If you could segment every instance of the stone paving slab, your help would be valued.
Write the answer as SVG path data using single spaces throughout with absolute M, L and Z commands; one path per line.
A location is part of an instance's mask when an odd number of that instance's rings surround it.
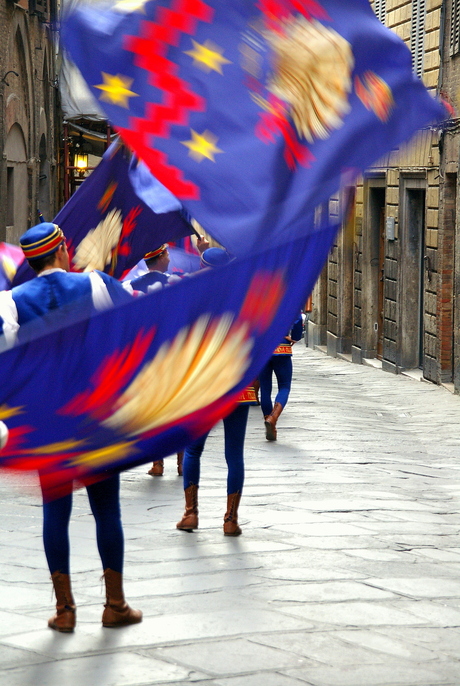
M 429 667 L 421 667 L 413 663 L 400 660 L 379 665 L 366 665 L 343 669 L 336 667 L 327 667 L 307 668 L 293 672 L 296 678 L 304 681 L 311 686 L 367 686 L 371 684 L 378 686 L 411 686 L 415 683 L 419 686 L 434 686 L 438 684 L 453 686 L 458 682 L 458 666 L 444 665 L 436 670 Z M 445 681 L 452 677 L 452 681 Z M 288 671 L 288 676 L 292 673 Z
M 248 634 L 273 630 L 286 631 L 312 628 L 312 623 L 303 618 L 293 617 L 291 611 L 256 609 L 240 613 L 238 622 L 234 621 L 235 613 L 231 610 L 173 615 L 163 615 L 159 617 L 146 617 L 141 624 L 125 627 L 123 631 L 116 631 L 88 625 L 85 629 L 74 634 L 65 642 L 50 637 L 50 631 L 45 629 L 43 631 L 16 635 L 2 639 L 0 643 L 19 648 L 27 648 L 44 655 L 53 655 L 55 650 L 61 654 L 80 654 L 93 651 L 101 652 L 108 646 L 119 648 L 145 647 L 150 645 L 181 641 Z
M 173 683 L 189 677 L 190 670 L 173 665 L 157 660 L 122 651 L 110 654 L 93 656 L 84 656 L 67 660 L 50 662 L 26 668 L 11 670 L 7 673 L 0 674 L 0 684 L 7 686 L 21 686 L 37 684 L 76 686 L 83 684 L 94 684 L 98 686 L 129 686 L 133 684 L 141 686 L 159 683 Z
M 155 656 L 182 664 L 200 671 L 205 671 L 214 676 L 225 676 L 230 673 L 245 673 L 262 670 L 279 670 L 292 667 L 293 656 L 288 652 L 277 647 L 271 647 L 260 644 L 257 650 L 255 644 L 247 639 L 238 638 L 226 641 L 224 650 L 221 642 L 209 642 L 197 644 L 189 643 L 183 645 L 157 649 L 151 652 Z M 304 667 L 308 661 L 302 657 L 297 657 L 298 668 Z
M 243 591 L 251 597 L 262 598 L 273 603 L 309 603 L 322 602 L 376 599 L 381 600 L 396 598 L 394 593 L 383 591 L 377 588 L 373 588 L 374 580 L 372 580 L 372 585 L 354 582 L 335 582 L 292 584 L 278 584 L 271 587 L 252 587 Z
M 150 478 L 144 465 L 122 476 L 122 507 L 126 541 L 125 588 L 128 600 L 145 612 L 143 623 L 116 631 L 100 627 L 103 595 L 93 522 L 85 492 L 75 492 L 71 529 L 73 587 L 78 604 L 76 633 L 63 636 L 46 628 L 47 619 L 52 613 L 51 591 L 41 539 L 41 511 L 39 494 L 34 481 L 0 474 L 0 686 L 131 686 L 196 684 L 214 686 L 457 686 L 460 682 L 460 461 L 460 399 L 441 388 L 331 358 L 298 345 L 294 350 L 294 381 L 290 401 L 279 422 L 279 441 L 265 442 L 261 408 L 251 408 L 246 443 L 246 483 L 241 505 L 242 537 L 228 540 L 222 536 L 222 519 L 226 503 L 222 428 L 212 430 L 203 456 L 200 494 L 200 528 L 190 535 L 174 528 L 183 511 L 183 493 L 173 457 L 165 461 L 165 477 Z

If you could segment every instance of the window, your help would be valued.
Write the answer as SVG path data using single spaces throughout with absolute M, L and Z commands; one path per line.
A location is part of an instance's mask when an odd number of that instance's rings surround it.
M 425 30 L 426 0 L 412 0 L 412 14 L 411 37 L 411 47 L 413 68 L 418 77 L 422 78 L 424 63 L 424 40 Z
M 460 53 L 460 0 L 452 0 L 452 13 L 451 17 L 450 40 L 450 54 L 453 55 Z
M 374 11 L 378 19 L 384 24 L 385 24 L 386 14 L 386 0 L 374 0 Z
M 37 15 L 40 21 L 49 21 L 48 0 L 29 0 L 29 10 L 30 14 Z

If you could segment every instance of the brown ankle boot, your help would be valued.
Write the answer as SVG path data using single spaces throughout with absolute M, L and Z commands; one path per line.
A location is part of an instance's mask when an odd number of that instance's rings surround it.
M 76 608 L 71 590 L 70 576 L 56 571 L 51 576 L 56 597 L 56 613 L 48 622 L 48 626 L 53 629 L 60 632 L 67 633 L 73 632 L 76 624 Z
M 142 612 L 139 610 L 134 610 L 126 603 L 123 591 L 122 580 L 122 574 L 107 568 L 103 574 L 106 586 L 106 602 L 104 611 L 102 617 L 102 626 L 111 628 L 138 623 L 142 621 Z
M 265 432 L 266 440 L 271 441 L 277 441 L 277 433 L 275 423 L 270 415 L 265 415 L 264 420 Z
M 270 415 L 264 417 L 265 420 L 266 438 L 269 441 L 277 441 L 277 435 L 276 424 L 279 417 L 283 410 L 283 406 L 276 401 L 274 407 Z
M 182 469 L 183 462 L 183 458 L 184 452 L 182 451 L 177 453 L 177 472 L 179 476 L 182 476 L 183 474 L 183 467 Z
M 187 531 L 191 531 L 198 528 L 198 486 L 194 485 L 190 485 L 184 492 L 185 498 L 185 511 L 181 520 L 176 524 L 176 528 Z
M 163 476 L 164 470 L 164 464 L 163 460 L 157 460 L 159 461 L 154 461 L 152 467 L 148 472 L 148 474 L 154 477 L 155 476 Z
M 227 496 L 227 510 L 224 517 L 224 526 L 223 524 L 224 535 L 229 536 L 239 536 L 242 532 L 241 528 L 238 525 L 238 509 L 241 497 L 241 493 L 235 493 Z

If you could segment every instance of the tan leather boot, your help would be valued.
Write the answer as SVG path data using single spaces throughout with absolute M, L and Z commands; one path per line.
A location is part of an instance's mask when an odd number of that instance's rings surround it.
M 138 623 L 142 621 L 142 612 L 139 610 L 134 610 L 126 603 L 123 591 L 122 578 L 122 574 L 107 568 L 103 575 L 105 580 L 106 590 L 106 602 L 104 611 L 102 617 L 102 626 L 111 628 Z
M 183 462 L 183 458 L 184 452 L 182 451 L 177 453 L 177 472 L 179 476 L 182 476 L 183 474 L 183 467 L 182 469 Z
M 56 571 L 51 577 L 56 597 L 56 613 L 48 622 L 48 626 L 53 629 L 60 632 L 67 633 L 73 632 L 76 624 L 76 608 L 71 590 L 70 576 Z
M 163 460 L 157 460 L 159 461 L 154 461 L 152 467 L 148 472 L 148 474 L 154 477 L 155 476 L 163 476 L 164 470 L 164 464 Z
M 198 528 L 198 486 L 194 485 L 190 485 L 184 492 L 185 498 L 185 511 L 181 520 L 176 524 L 176 528 L 187 531 L 191 531 Z
M 241 528 L 238 525 L 238 509 L 241 497 L 241 493 L 234 493 L 227 496 L 227 510 L 224 517 L 224 526 L 223 524 L 224 535 L 229 536 L 239 536 L 242 532 Z
M 270 414 L 263 419 L 265 419 L 266 439 L 269 441 L 277 441 L 277 435 L 276 424 L 279 417 L 283 410 L 283 406 L 279 402 L 275 402 L 274 408 Z

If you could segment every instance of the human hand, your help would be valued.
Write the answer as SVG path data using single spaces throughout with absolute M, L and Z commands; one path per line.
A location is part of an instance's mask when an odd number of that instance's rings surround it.
M 197 239 L 196 244 L 196 246 L 201 255 L 205 250 L 209 248 L 210 244 L 208 240 L 203 237 L 205 236 L 201 236 Z

